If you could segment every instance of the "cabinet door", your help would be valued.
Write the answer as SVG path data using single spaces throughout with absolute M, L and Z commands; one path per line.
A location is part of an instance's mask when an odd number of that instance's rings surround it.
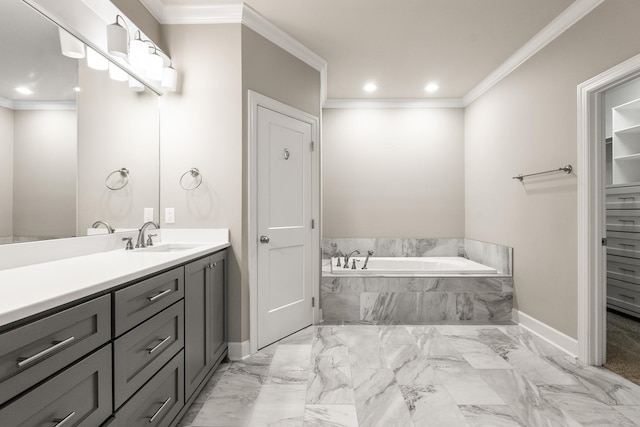
M 227 262 L 226 251 L 215 254 L 210 258 L 211 272 L 211 303 L 210 307 L 211 311 L 211 344 L 212 362 L 215 363 L 227 348 L 226 327 L 226 298 Z
M 210 258 L 204 258 L 188 264 L 185 268 L 185 396 L 187 400 L 207 374 L 212 365 L 211 340 L 211 333 L 209 325 L 211 324 L 211 312 L 210 308 L 212 293 L 209 285 L 211 276 Z

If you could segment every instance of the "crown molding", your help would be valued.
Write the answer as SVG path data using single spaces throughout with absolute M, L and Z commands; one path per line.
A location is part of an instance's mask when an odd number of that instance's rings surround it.
M 0 107 L 6 108 L 9 109 L 13 109 L 13 102 L 9 99 L 2 97 L 0 97 Z
M 503 63 L 472 89 L 462 98 L 462 103 L 466 107 L 498 83 L 548 44 L 559 36 L 589 13 L 595 8 L 601 4 L 604 0 L 576 0 L 572 4 L 519 49 Z
M 163 23 L 163 13 L 164 5 L 161 0 L 140 0 L 141 4 L 148 10 L 158 23 Z
M 383 109 L 416 108 L 463 108 L 462 98 L 442 98 L 438 99 L 327 99 L 322 108 L 329 109 L 356 109 L 360 108 Z
M 13 100 L 2 97 L 0 97 L 0 106 L 12 110 L 46 110 L 50 111 L 55 110 L 75 110 L 77 109 L 75 101 L 29 101 Z

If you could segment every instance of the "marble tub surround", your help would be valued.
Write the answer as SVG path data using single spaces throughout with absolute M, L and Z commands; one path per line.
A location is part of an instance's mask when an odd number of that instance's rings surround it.
M 331 426 L 335 427 L 492 426 L 632 426 L 640 424 L 640 387 L 602 368 L 586 366 L 517 325 L 504 326 L 436 325 L 422 326 L 401 325 L 393 326 L 350 325 L 346 326 L 313 326 L 262 350 L 243 361 L 222 365 L 180 423 L 180 427 L 245 426 Z M 278 364 L 286 360 L 307 371 L 306 380 L 283 377 Z
M 335 256 L 339 253 L 346 254 L 358 249 L 363 257 L 367 255 L 367 251 L 374 251 L 374 256 L 379 257 L 463 257 L 496 269 L 499 275 L 512 276 L 512 262 L 513 252 L 512 248 L 506 246 L 467 239 L 455 238 L 324 238 L 322 245 L 322 256 L 325 261 Z

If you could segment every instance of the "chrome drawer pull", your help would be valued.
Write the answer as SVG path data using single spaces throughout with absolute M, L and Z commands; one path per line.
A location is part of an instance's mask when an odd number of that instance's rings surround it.
M 625 200 L 635 200 L 635 197 L 631 196 L 626 196 L 628 197 L 619 197 L 617 198 L 624 201 Z
M 630 296 L 625 294 L 619 294 L 619 296 L 633 300 L 635 300 L 635 297 L 634 296 Z
M 147 348 L 148 354 L 152 354 L 154 352 L 168 341 L 173 337 L 169 336 L 165 338 L 161 341 L 161 342 L 152 348 Z
M 635 223 L 635 220 L 631 219 L 618 219 L 619 222 L 626 223 Z
M 53 419 L 53 422 L 58 423 L 53 427 L 61 427 L 67 423 L 74 415 L 75 417 L 75 412 L 72 412 L 64 418 L 62 419 Z
M 166 405 L 168 405 L 171 400 L 171 397 L 167 398 L 159 409 L 155 412 L 153 416 L 149 418 L 149 423 L 153 423 L 156 417 L 162 412 Z
M 631 269 L 621 268 L 618 269 L 623 272 L 631 273 L 635 274 L 635 270 Z
M 619 243 L 619 246 L 632 248 L 633 250 L 635 247 L 635 245 L 631 244 Z
M 172 292 L 172 289 L 167 289 L 155 295 L 156 296 L 148 297 L 148 299 L 151 303 L 152 302 L 167 295 L 168 293 Z
M 76 337 L 72 336 L 62 341 L 53 341 L 52 346 L 32 356 L 28 357 L 19 357 L 17 360 L 17 367 L 21 368 L 51 353 L 72 342 Z

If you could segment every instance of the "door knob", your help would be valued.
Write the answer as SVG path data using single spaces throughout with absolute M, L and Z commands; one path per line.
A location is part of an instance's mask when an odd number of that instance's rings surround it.
M 259 240 L 261 241 L 259 242 L 265 244 L 269 243 L 270 240 L 268 236 L 262 235 Z

